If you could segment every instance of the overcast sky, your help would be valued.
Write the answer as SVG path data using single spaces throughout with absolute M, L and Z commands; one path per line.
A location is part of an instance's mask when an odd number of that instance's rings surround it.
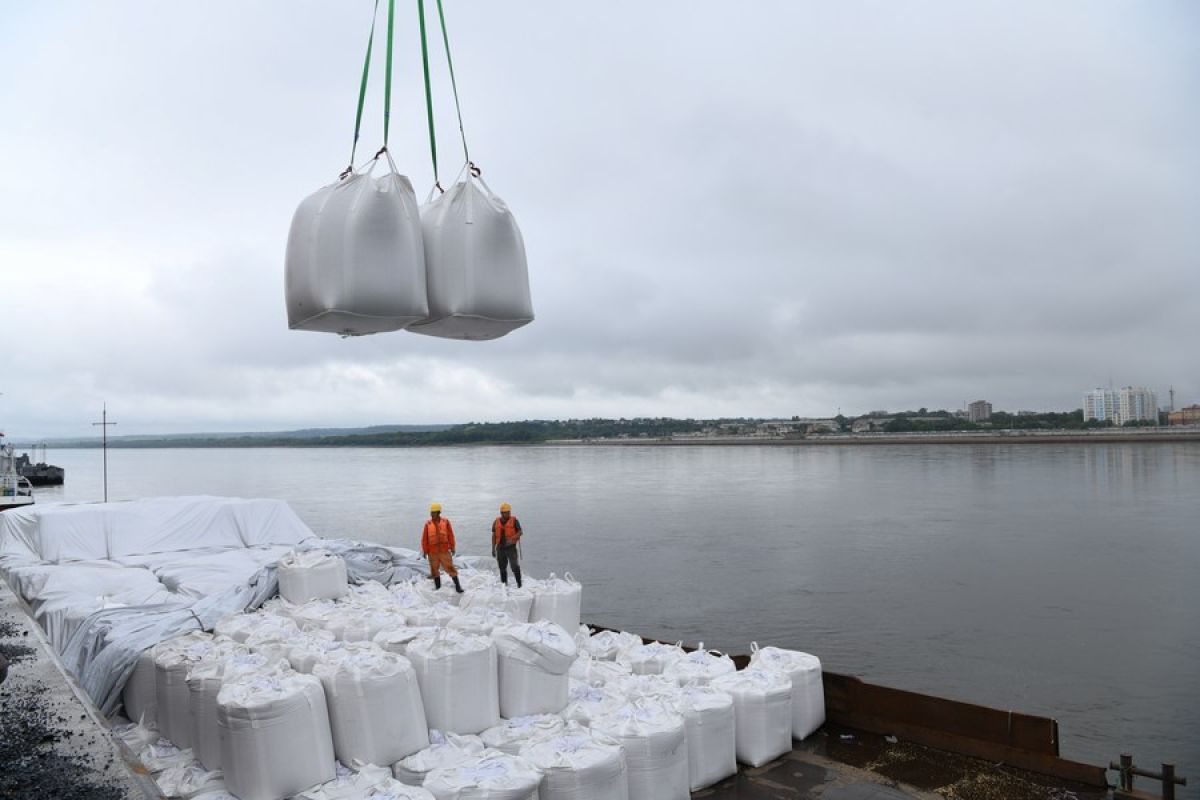
M 1181 404 L 1200 402 L 1200 4 L 1192 2 L 699 2 L 445 1 L 471 154 L 516 215 L 525 236 L 536 321 L 496 342 L 457 342 L 399 332 L 352 339 L 286 329 L 282 261 L 291 215 L 303 197 L 335 179 L 347 160 L 371 1 L 146 2 L 6 4 L 0 15 L 0 270 L 4 341 L 0 366 L 0 428 L 14 438 L 91 435 L 105 401 L 122 434 L 595 416 L 818 416 L 990 400 L 999 409 L 1073 410 L 1095 385 L 1144 385 Z M 432 184 L 413 3 L 399 1 L 391 150 L 422 198 Z M 443 173 L 462 166 L 443 61 L 433 50 Z M 370 154 L 381 142 L 382 81 L 372 85 L 360 151 Z

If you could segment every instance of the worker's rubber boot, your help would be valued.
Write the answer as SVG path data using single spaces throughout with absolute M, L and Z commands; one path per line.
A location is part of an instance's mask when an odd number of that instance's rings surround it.
M 516 580 L 517 587 L 520 588 L 522 587 L 522 581 L 520 568 L 514 565 L 512 568 L 514 576 Z
M 440 590 L 441 586 L 441 580 L 440 576 L 434 576 L 433 578 L 434 584 L 436 589 Z
M 457 593 L 463 593 L 464 591 L 460 583 L 457 575 L 451 576 Z

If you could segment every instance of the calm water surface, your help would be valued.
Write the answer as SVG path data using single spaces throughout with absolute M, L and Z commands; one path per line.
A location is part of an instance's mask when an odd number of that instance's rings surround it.
M 284 498 L 318 534 L 361 538 L 416 548 L 429 501 L 442 501 L 464 552 L 487 553 L 490 522 L 500 501 L 511 501 L 525 528 L 524 553 L 529 573 L 570 572 L 584 583 L 584 617 L 593 622 L 734 652 L 747 652 L 752 640 L 818 653 L 827 668 L 894 686 L 1059 718 L 1065 757 L 1102 764 L 1128 749 L 1144 765 L 1173 760 L 1193 784 L 1183 796 L 1200 797 L 1200 488 L 1200 444 L 1171 444 L 671 447 L 637 446 L 429 449 L 109 450 L 109 495 L 111 500 L 181 493 Z M 49 460 L 67 468 L 67 485 L 38 492 L 38 503 L 95 500 L 101 497 L 101 452 L 59 450 Z

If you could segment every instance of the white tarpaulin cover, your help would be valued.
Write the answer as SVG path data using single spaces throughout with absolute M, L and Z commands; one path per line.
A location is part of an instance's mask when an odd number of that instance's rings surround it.
M 712 682 L 711 687 L 729 693 L 733 698 L 735 711 L 736 747 L 738 761 L 756 767 L 790 751 L 792 743 L 791 694 L 791 680 L 785 672 L 752 667 L 730 675 L 722 676 Z
M 346 565 L 341 558 L 325 550 L 311 550 L 289 553 L 279 560 L 277 573 L 281 598 L 293 604 L 302 604 L 311 600 L 334 599 L 346 594 L 348 588 Z
M 277 676 L 253 676 L 226 683 L 218 693 L 217 720 L 220 737 L 221 761 L 228 789 L 242 800 L 279 800 L 333 779 L 335 775 L 333 748 L 324 692 L 317 677 L 290 672 Z
M 519 623 L 496 629 L 492 636 L 498 656 L 499 702 L 501 716 L 510 719 L 533 714 L 558 713 L 566 706 L 569 687 L 569 670 L 578 653 L 573 639 L 562 627 L 544 620 L 533 623 Z
M 294 213 L 286 251 L 285 289 L 289 328 L 352 335 L 360 335 L 399 330 L 428 316 L 425 255 L 417 201 L 408 178 L 399 174 L 388 153 L 389 172 L 378 179 L 370 175 L 377 161 L 361 172 L 355 172 L 305 198 Z
M 457 765 L 432 770 L 426 777 L 423 786 L 439 800 L 537 800 L 537 789 L 542 777 L 541 772 L 524 759 L 494 750 L 485 750 L 483 753 Z
M 592 728 L 617 740 L 625 748 L 630 800 L 689 800 L 689 772 L 684 719 L 658 702 L 639 700 L 613 713 L 593 720 L 591 724 Z
M 708 685 L 714 678 L 735 672 L 736 667 L 730 657 L 715 651 L 704 651 L 702 642 L 700 648 L 668 664 L 663 671 L 664 676 L 677 680 L 681 686 L 691 683 L 702 685 Z
M 524 243 L 515 219 L 504 202 L 489 189 L 482 179 L 468 171 L 462 179 L 421 207 L 421 216 L 428 297 L 428 316 L 409 327 L 411 331 L 445 338 L 478 340 L 495 339 L 531 321 L 533 316 Z
M 475 735 L 460 735 L 442 732 L 435 729 L 430 731 L 430 746 L 393 764 L 393 774 L 399 780 L 410 785 L 420 786 L 429 772 L 436 768 L 453 766 L 468 761 L 473 757 L 483 753 L 486 748 L 481 739 Z
M 817 656 L 803 652 L 772 647 L 760 648 L 753 644 L 750 665 L 786 672 L 792 680 L 792 737 L 802 740 L 818 729 L 825 722 L 825 709 L 821 662 Z
M 408 645 L 406 653 L 417 673 L 428 724 L 438 730 L 462 734 L 476 734 L 499 723 L 500 717 L 497 672 L 496 646 L 487 638 L 463 634 L 449 629 L 441 629 L 438 633 L 416 640 Z
M 530 615 L 530 621 L 547 620 L 555 623 L 567 631 L 575 631 L 580 623 L 582 585 L 567 572 L 560 580 L 552 572 L 548 579 L 538 582 Z
M 735 715 L 732 695 L 709 686 L 686 686 L 677 695 L 667 700 L 668 705 L 684 717 L 688 754 L 690 790 L 694 792 L 716 783 L 737 772 L 736 754 Z
M 521 748 L 519 755 L 543 773 L 543 779 L 538 792 L 538 800 L 628 800 L 628 781 L 625 754 L 618 740 L 573 722 L 559 735 L 530 742 Z
M 429 746 L 427 725 L 416 675 L 410 663 L 405 657 L 386 652 L 374 644 L 363 643 L 363 649 L 343 650 L 344 656 L 316 663 L 312 673 L 321 680 L 327 699 L 335 754 L 345 764 L 362 763 L 389 765 Z
M 517 755 L 522 746 L 530 741 L 556 735 L 562 731 L 565 725 L 564 719 L 556 714 L 536 714 L 502 721 L 500 725 L 487 729 L 479 735 L 485 746 L 513 755 Z

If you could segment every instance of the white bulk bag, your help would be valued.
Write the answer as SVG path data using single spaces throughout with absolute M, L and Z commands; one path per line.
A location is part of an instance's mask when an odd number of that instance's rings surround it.
M 454 766 L 433 769 L 426 777 L 423 786 L 439 800 L 537 800 L 537 789 L 542 777 L 542 773 L 524 759 L 495 750 L 486 750 L 481 754 Z
M 512 624 L 513 620 L 510 615 L 503 611 L 476 607 L 458 614 L 447 623 L 448 627 L 468 633 L 479 635 L 488 636 L 497 628 Z
M 289 328 L 352 335 L 359 335 L 398 330 L 428 316 L 424 246 L 416 198 L 408 178 L 398 173 L 389 153 L 386 158 L 392 171 L 377 179 L 370 175 L 376 161 L 364 172 L 355 172 L 307 197 L 298 207 L 291 223 L 286 252 L 285 289 Z
M 455 733 L 478 733 L 497 724 L 500 718 L 498 690 L 496 646 L 489 639 L 442 629 L 438 633 L 418 639 L 409 644 L 406 653 L 416 671 L 429 727 Z
M 625 749 L 628 770 L 629 800 L 689 800 L 689 772 L 684 720 L 680 715 L 657 703 L 639 701 L 623 707 L 615 712 L 592 720 L 591 728 L 617 740 Z
M 577 683 L 572 685 L 568 698 L 568 704 L 560 714 L 565 720 L 578 722 L 587 726 L 592 719 L 614 712 L 628 703 L 625 696 L 603 687 L 595 687 Z
M 400 624 L 405 624 L 405 618 L 399 611 L 346 606 L 338 609 L 328 620 L 326 628 L 336 639 L 347 642 L 371 641 L 377 633 Z
M 456 765 L 484 752 L 485 747 L 480 738 L 474 735 L 458 735 L 451 733 L 444 733 L 435 729 L 430 731 L 430 746 L 417 753 L 400 760 L 393 765 L 393 775 L 399 780 L 408 785 L 421 786 L 427 774 L 434 769 Z
M 701 642 L 698 649 L 667 665 L 663 672 L 664 676 L 675 679 L 681 686 L 689 684 L 706 685 L 718 676 L 735 673 L 736 667 L 730 657 L 715 651 L 705 651 Z
M 509 719 L 538 713 L 558 713 L 566 706 L 569 687 L 569 670 L 577 654 L 575 643 L 566 631 L 552 622 L 540 621 L 535 623 L 519 623 L 496 629 L 492 636 L 498 656 L 499 700 L 500 714 Z
M 194 631 L 183 636 L 162 642 L 154 648 L 155 682 L 155 699 L 157 723 L 160 733 L 181 748 L 192 748 L 192 726 L 189 693 L 186 682 L 188 671 L 193 664 L 203 660 L 215 651 L 213 636 L 202 631 Z
M 186 680 L 189 693 L 189 706 L 192 724 L 192 739 L 195 756 L 206 769 L 215 770 L 221 768 L 219 734 L 216 721 L 216 706 L 220 688 L 227 682 L 254 675 L 282 674 L 289 669 L 286 661 L 270 659 L 264 655 L 249 653 L 243 646 L 233 645 L 236 649 L 231 652 L 217 653 L 211 658 L 197 663 L 189 670 Z
M 531 321 L 533 316 L 524 243 L 516 221 L 505 204 L 470 168 L 461 180 L 422 206 L 421 216 L 429 309 L 428 317 L 410 326 L 410 331 L 446 338 L 480 340 L 495 339 Z
M 299 627 L 292 619 L 268 613 L 240 613 L 228 616 L 217 622 L 213 632 L 219 636 L 227 636 L 240 643 L 249 644 L 252 637 L 256 646 L 272 641 L 286 641 L 298 635 Z
M 157 741 L 143 747 L 138 753 L 138 758 L 149 772 L 158 772 L 177 767 L 185 767 L 194 763 L 194 754 L 190 748 L 179 748 L 169 740 L 160 737 Z
M 641 637 L 631 633 L 606 630 L 595 633 L 587 642 L 587 650 L 595 658 L 602 660 L 616 660 L 620 653 L 643 644 Z
M 570 677 L 593 686 L 601 686 L 611 680 L 618 680 L 632 675 L 628 665 L 612 661 L 599 660 L 585 653 L 577 657 L 570 668 L 569 673 Z
M 544 774 L 538 793 L 538 800 L 628 800 L 629 794 L 625 753 L 618 741 L 602 733 L 591 730 L 573 722 L 559 735 L 529 742 L 521 748 L 519 755 Z
M 425 606 L 407 609 L 403 611 L 407 624 L 416 627 L 433 627 L 437 628 L 444 627 L 460 613 L 458 608 L 450 602 L 438 601 Z
M 582 585 L 567 572 L 561 580 L 552 573 L 547 580 L 539 582 L 535 591 L 529 621 L 547 620 L 556 623 L 569 632 L 576 630 L 580 623 Z
M 245 678 L 224 684 L 218 695 L 217 720 L 220 737 L 221 761 L 228 790 L 242 800 L 279 800 L 333 779 L 335 775 L 333 748 L 325 697 L 320 681 L 313 676 L 290 672 L 280 676 Z
M 395 653 L 399 655 L 406 655 L 407 648 L 410 643 L 418 638 L 436 633 L 438 628 L 430 626 L 413 627 L 407 626 L 397 626 L 379 632 L 373 637 L 372 641 L 386 651 Z
M 362 643 L 350 643 L 337 641 L 329 631 L 309 629 L 296 637 L 289 643 L 282 643 L 283 650 L 292 669 L 305 674 L 311 674 L 316 664 L 336 657 L 348 648 Z
M 372 646 L 372 650 L 350 651 L 345 657 L 326 663 L 317 662 L 312 673 L 320 679 L 325 691 L 336 757 L 345 764 L 360 762 L 379 765 L 389 765 L 428 746 L 429 740 L 424 711 L 415 672 L 407 659 Z
M 760 766 L 790 751 L 792 745 L 791 692 L 791 681 L 786 673 L 758 668 L 748 668 L 739 672 L 717 678 L 710 684 L 713 688 L 727 692 L 734 698 L 737 760 L 754 767 Z
M 226 788 L 221 770 L 210 771 L 193 763 L 188 765 L 172 767 L 162 771 L 154 779 L 159 791 L 166 797 L 193 798 L 200 794 L 222 791 Z
M 605 685 L 610 690 L 623 695 L 630 700 L 641 698 L 660 698 L 664 696 L 673 696 L 678 693 L 680 687 L 676 681 L 659 674 L 632 674 L 627 676 L 608 680 Z
M 535 595 L 528 589 L 520 588 L 510 588 L 503 583 L 484 587 L 467 592 L 460 603 L 461 611 L 472 611 L 478 609 L 498 610 L 509 614 L 514 622 L 520 623 L 529 622 Z
M 735 714 L 732 696 L 721 690 L 706 686 L 687 686 L 680 693 L 667 701 L 668 705 L 683 716 L 687 740 L 690 790 L 694 792 L 714 784 L 737 772 L 736 755 Z
M 680 646 L 653 642 L 633 647 L 620 653 L 617 658 L 618 662 L 628 665 L 634 674 L 661 674 L 669 663 L 680 658 L 684 657 L 685 653 Z
M 803 652 L 772 647 L 760 648 L 753 643 L 750 665 L 787 672 L 792 681 L 792 736 L 797 739 L 803 739 L 818 729 L 825 722 L 825 706 L 821 662 L 817 656 Z
M 536 714 L 501 721 L 501 724 L 484 731 L 479 735 L 485 746 L 513 755 L 517 755 L 522 746 L 531 741 L 557 735 L 563 731 L 565 723 L 563 718 L 555 714 Z
M 365 770 L 358 773 L 350 773 L 321 786 L 298 795 L 295 800 L 434 800 L 433 795 L 421 787 L 408 785 L 392 778 L 386 770 L 383 778 L 376 777 L 373 770 L 369 773 Z
M 131 674 L 122 691 L 122 698 L 125 716 L 134 722 L 156 727 L 156 677 L 153 646 L 142 651 Z
M 348 589 L 346 566 L 343 558 L 324 550 L 311 550 L 289 553 L 279 560 L 277 570 L 280 596 L 289 603 L 299 604 L 314 600 L 338 598 L 346 594 Z

